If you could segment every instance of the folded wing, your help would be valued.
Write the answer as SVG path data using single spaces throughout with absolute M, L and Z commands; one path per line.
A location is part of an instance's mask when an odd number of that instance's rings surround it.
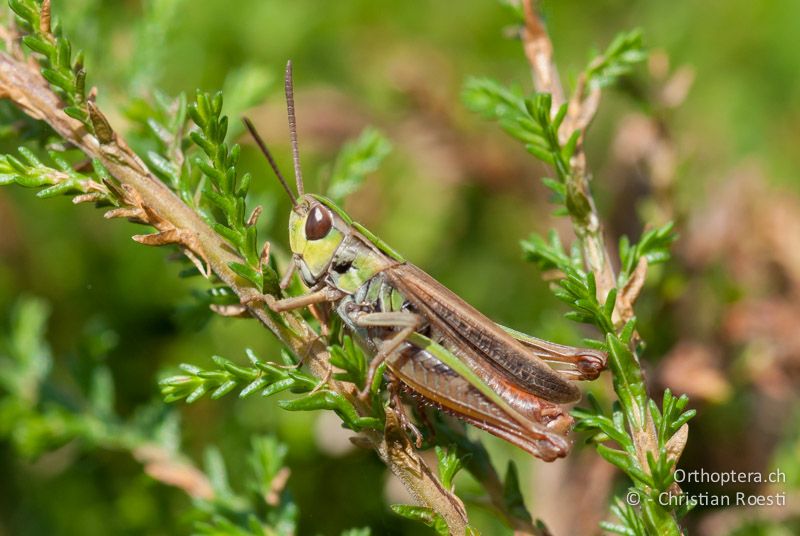
M 480 374 L 499 395 L 505 398 L 520 389 L 554 403 L 567 403 L 576 401 L 581 397 L 578 388 L 563 377 L 512 336 L 458 296 L 419 268 L 407 262 L 387 269 L 385 273 L 390 282 L 398 289 L 415 308 L 429 320 L 431 328 L 446 348 L 467 363 L 475 372 Z

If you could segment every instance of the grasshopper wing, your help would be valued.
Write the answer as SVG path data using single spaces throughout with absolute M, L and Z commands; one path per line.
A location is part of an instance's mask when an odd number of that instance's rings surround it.
M 452 353 L 461 359 L 501 396 L 513 399 L 513 392 L 523 390 L 552 403 L 567 403 L 577 401 L 580 397 L 580 391 L 571 383 L 507 332 L 422 270 L 408 262 L 388 268 L 385 272 L 387 278 L 428 321 L 432 332 L 432 338 L 437 340 Z

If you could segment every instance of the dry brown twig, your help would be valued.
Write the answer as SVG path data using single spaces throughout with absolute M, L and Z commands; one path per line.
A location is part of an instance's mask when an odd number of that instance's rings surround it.
M 247 314 L 255 318 L 297 354 L 307 356 L 305 362 L 315 376 L 323 378 L 329 369 L 327 349 L 313 330 L 295 314 L 285 314 L 284 318 L 291 329 L 276 323 L 264 308 L 260 293 L 249 283 L 232 271 L 228 264 L 241 261 L 221 237 L 214 232 L 193 209 L 183 202 L 153 174 L 110 124 L 90 94 L 87 102 L 95 134 L 90 133 L 83 124 L 63 113 L 65 105 L 42 76 L 36 61 L 21 54 L 16 27 L 2 27 L 2 37 L 11 43 L 6 52 L 0 52 L 0 98 L 9 100 L 31 117 L 45 122 L 67 142 L 78 148 L 90 158 L 99 160 L 120 185 L 120 196 L 126 206 L 109 212 L 106 217 L 124 217 L 149 224 L 156 228 L 158 233 L 134 237 L 138 242 L 148 245 L 177 245 L 207 277 L 213 274 L 238 295 Z M 414 450 L 401 439 L 404 435 L 387 421 L 385 435 L 377 431 L 364 431 L 359 434 L 360 443 L 373 449 L 419 503 L 430 507 L 445 520 L 452 534 L 464 534 L 468 523 L 464 507 L 460 499 L 442 486 L 438 479 Z M 359 411 L 366 413 L 366 408 L 358 401 L 353 384 L 330 380 L 328 388 L 348 398 Z M 49 1 L 42 5 L 43 12 L 42 21 L 49 20 Z

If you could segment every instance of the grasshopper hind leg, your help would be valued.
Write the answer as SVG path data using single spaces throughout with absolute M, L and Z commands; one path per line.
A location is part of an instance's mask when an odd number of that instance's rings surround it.
M 391 377 L 389 383 L 390 400 L 393 408 L 397 414 L 400 421 L 401 426 L 410 432 L 414 437 L 414 444 L 418 449 L 422 447 L 423 443 L 423 436 L 418 427 L 413 424 L 401 399 L 401 392 L 402 384 L 397 378 Z
M 565 379 L 573 381 L 590 381 L 596 379 L 607 366 L 607 355 L 603 352 L 592 349 L 575 347 L 553 343 L 498 324 L 503 329 L 535 355 L 546 362 Z

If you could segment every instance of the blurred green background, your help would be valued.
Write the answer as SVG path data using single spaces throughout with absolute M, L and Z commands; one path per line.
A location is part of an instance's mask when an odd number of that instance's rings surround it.
M 618 31 L 640 26 L 655 58 L 619 90 L 607 91 L 586 146 L 594 187 L 612 245 L 622 233 L 637 236 L 643 219 L 657 224 L 675 217 L 681 237 L 674 263 L 652 273 L 639 309 L 649 379 L 656 394 L 665 386 L 690 394 L 697 410 L 682 467 L 763 471 L 778 465 L 789 477 L 782 490 L 797 498 L 800 423 L 795 395 L 800 373 L 800 341 L 793 326 L 800 317 L 800 182 L 800 58 L 797 51 L 798 1 L 545 1 L 542 2 L 564 83 L 570 86 L 595 49 L 602 50 Z M 539 179 L 546 171 L 498 129 L 465 110 L 458 95 L 466 76 L 486 76 L 530 88 L 530 74 L 518 40 L 508 38 L 511 16 L 492 0 L 376 2 L 165 0 L 139 1 L 61 0 L 52 7 L 75 44 L 85 49 L 90 80 L 115 125 L 125 125 L 124 109 L 131 97 L 159 88 L 169 94 L 225 88 L 228 109 L 237 111 L 264 88 L 264 102 L 248 111 L 286 170 L 291 169 L 281 79 L 286 59 L 294 61 L 299 134 L 308 189 L 319 182 L 343 142 L 373 124 L 391 140 L 395 151 L 346 206 L 350 212 L 402 253 L 497 321 L 562 343 L 578 342 L 582 333 L 560 316 L 563 310 L 533 267 L 521 261 L 519 239 L 554 226 L 569 240 L 569 228 L 552 218 Z M 90 363 L 104 363 L 111 369 L 117 393 L 116 410 L 122 417 L 157 398 L 158 373 L 185 361 L 207 366 L 213 353 L 243 361 L 245 347 L 266 358 L 279 351 L 274 339 L 254 322 L 216 318 L 198 331 L 203 308 L 191 295 L 204 284 L 177 278 L 179 268 L 159 249 L 141 247 L 129 238 L 142 229 L 120 221 L 104 222 L 101 212 L 60 198 L 41 201 L 20 187 L 0 190 L 0 319 L 24 294 L 43 298 L 52 306 L 48 336 L 55 358 L 55 377 L 75 391 Z M 248 469 L 240 461 L 253 434 L 272 433 L 288 444 L 289 490 L 300 508 L 299 534 L 338 534 L 347 527 L 371 526 L 374 534 L 420 534 L 424 530 L 393 515 L 386 504 L 406 500 L 372 453 L 349 448 L 336 423 L 311 414 L 280 412 L 271 400 L 229 398 L 180 406 L 185 451 L 199 461 L 207 444 L 219 445 L 234 479 Z M 0 447 L 0 534 L 173 534 L 190 532 L 189 501 L 180 491 L 156 484 L 127 453 L 66 447 L 35 461 L 27 460 L 5 440 Z M 579 444 L 570 459 L 549 467 L 488 436 L 484 437 L 501 468 L 510 456 L 520 462 L 527 502 L 558 534 L 588 534 L 605 515 L 608 492 L 625 487 L 593 452 Z M 698 534 L 797 534 L 800 502 L 744 520 L 741 512 L 698 507 L 687 521 Z M 245 167 L 255 173 L 255 201 L 266 207 L 262 235 L 285 245 L 288 204 L 253 147 L 245 139 Z M 487 534 L 505 534 L 489 512 L 474 507 L 471 515 Z M 91 350 L 100 339 L 110 350 Z

